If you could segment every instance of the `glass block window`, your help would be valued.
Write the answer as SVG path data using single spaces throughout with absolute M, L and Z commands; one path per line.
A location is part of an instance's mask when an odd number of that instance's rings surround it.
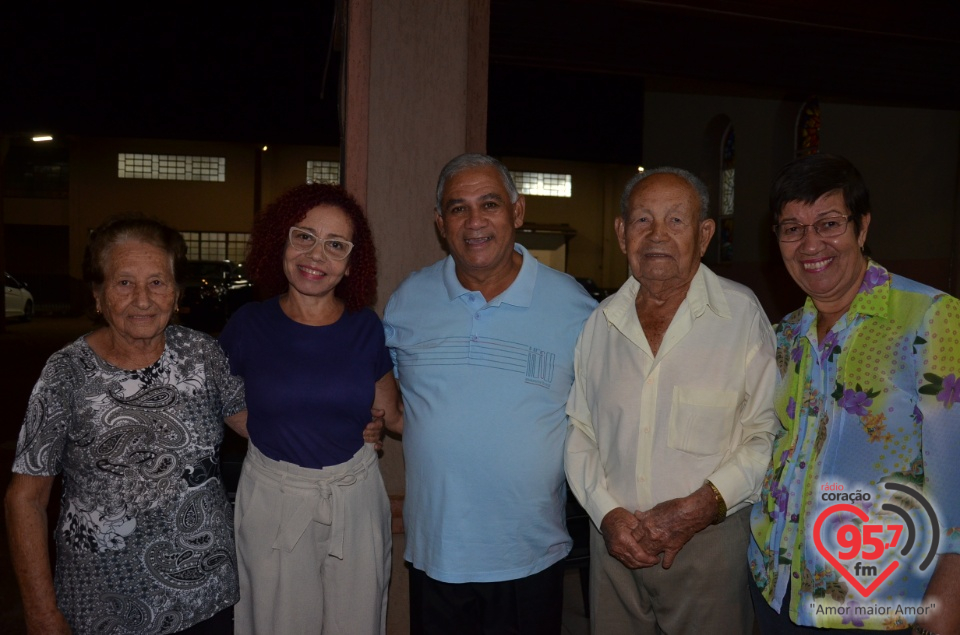
M 572 176 L 568 174 L 561 174 L 530 172 L 510 172 L 520 194 L 527 195 L 561 197 L 568 198 L 572 196 Z
M 183 235 L 188 247 L 188 260 L 221 260 L 226 259 L 236 262 L 243 262 L 245 258 L 250 235 L 249 233 L 229 232 L 209 232 L 183 231 Z
M 191 181 L 225 182 L 225 157 L 217 157 L 124 153 L 118 153 L 118 178 Z
M 307 161 L 306 178 L 306 183 L 325 183 L 340 184 L 340 163 L 337 161 Z

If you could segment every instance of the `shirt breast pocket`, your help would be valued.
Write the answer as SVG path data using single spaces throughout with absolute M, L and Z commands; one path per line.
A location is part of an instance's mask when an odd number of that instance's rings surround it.
M 707 456 L 721 454 L 727 451 L 730 445 L 739 399 L 739 393 L 735 391 L 710 390 L 693 387 L 674 386 L 667 442 L 670 448 L 696 455 Z

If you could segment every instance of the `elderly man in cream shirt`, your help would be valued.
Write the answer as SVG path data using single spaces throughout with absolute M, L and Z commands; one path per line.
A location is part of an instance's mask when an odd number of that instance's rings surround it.
M 754 294 L 746 287 L 718 276 L 699 262 L 715 230 L 715 222 L 707 217 L 708 193 L 702 182 L 684 169 L 662 168 L 638 174 L 626 186 L 614 228 L 633 274 L 616 294 L 605 300 L 589 318 L 576 346 L 575 381 L 566 409 L 570 419 L 565 460 L 568 482 L 597 527 L 591 541 L 591 623 L 593 633 L 751 634 L 753 618 L 748 586 L 749 505 L 756 501 L 779 425 L 771 405 L 776 374 L 774 333 Z

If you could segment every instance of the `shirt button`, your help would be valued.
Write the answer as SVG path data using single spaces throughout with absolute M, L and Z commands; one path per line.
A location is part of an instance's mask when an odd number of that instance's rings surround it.
M 654 383 L 654 379 L 652 378 L 648 378 L 646 382 L 646 384 L 650 385 Z
M 478 319 L 480 319 L 481 315 L 479 312 L 475 314 L 475 318 Z
M 795 578 L 799 578 L 799 573 L 795 572 L 793 572 L 792 575 Z
M 478 336 L 474 335 L 471 336 L 471 341 L 478 341 Z
M 642 430 L 644 434 L 649 434 L 650 432 L 650 428 L 647 426 L 645 426 Z
M 802 461 L 799 463 L 799 467 L 802 469 L 804 469 L 806 464 L 804 461 Z

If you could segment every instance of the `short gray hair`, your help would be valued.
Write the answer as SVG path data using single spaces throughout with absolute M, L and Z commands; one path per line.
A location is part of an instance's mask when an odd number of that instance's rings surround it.
M 626 222 L 629 216 L 629 211 L 630 198 L 637 185 L 645 179 L 656 174 L 671 174 L 685 180 L 694 190 L 700 202 L 700 221 L 707 220 L 709 216 L 709 192 L 706 185 L 697 177 L 690 172 L 681 168 L 671 167 L 661 167 L 640 172 L 629 180 L 622 194 L 620 203 L 622 219 Z
M 439 176 L 436 193 L 436 213 L 442 216 L 442 197 L 447 181 L 455 175 L 465 170 L 477 168 L 492 167 L 498 171 L 504 186 L 510 197 L 510 204 L 514 203 L 519 199 L 519 194 L 509 171 L 500 161 L 487 155 L 472 153 L 467 153 L 458 156 L 448 162 L 443 168 Z

